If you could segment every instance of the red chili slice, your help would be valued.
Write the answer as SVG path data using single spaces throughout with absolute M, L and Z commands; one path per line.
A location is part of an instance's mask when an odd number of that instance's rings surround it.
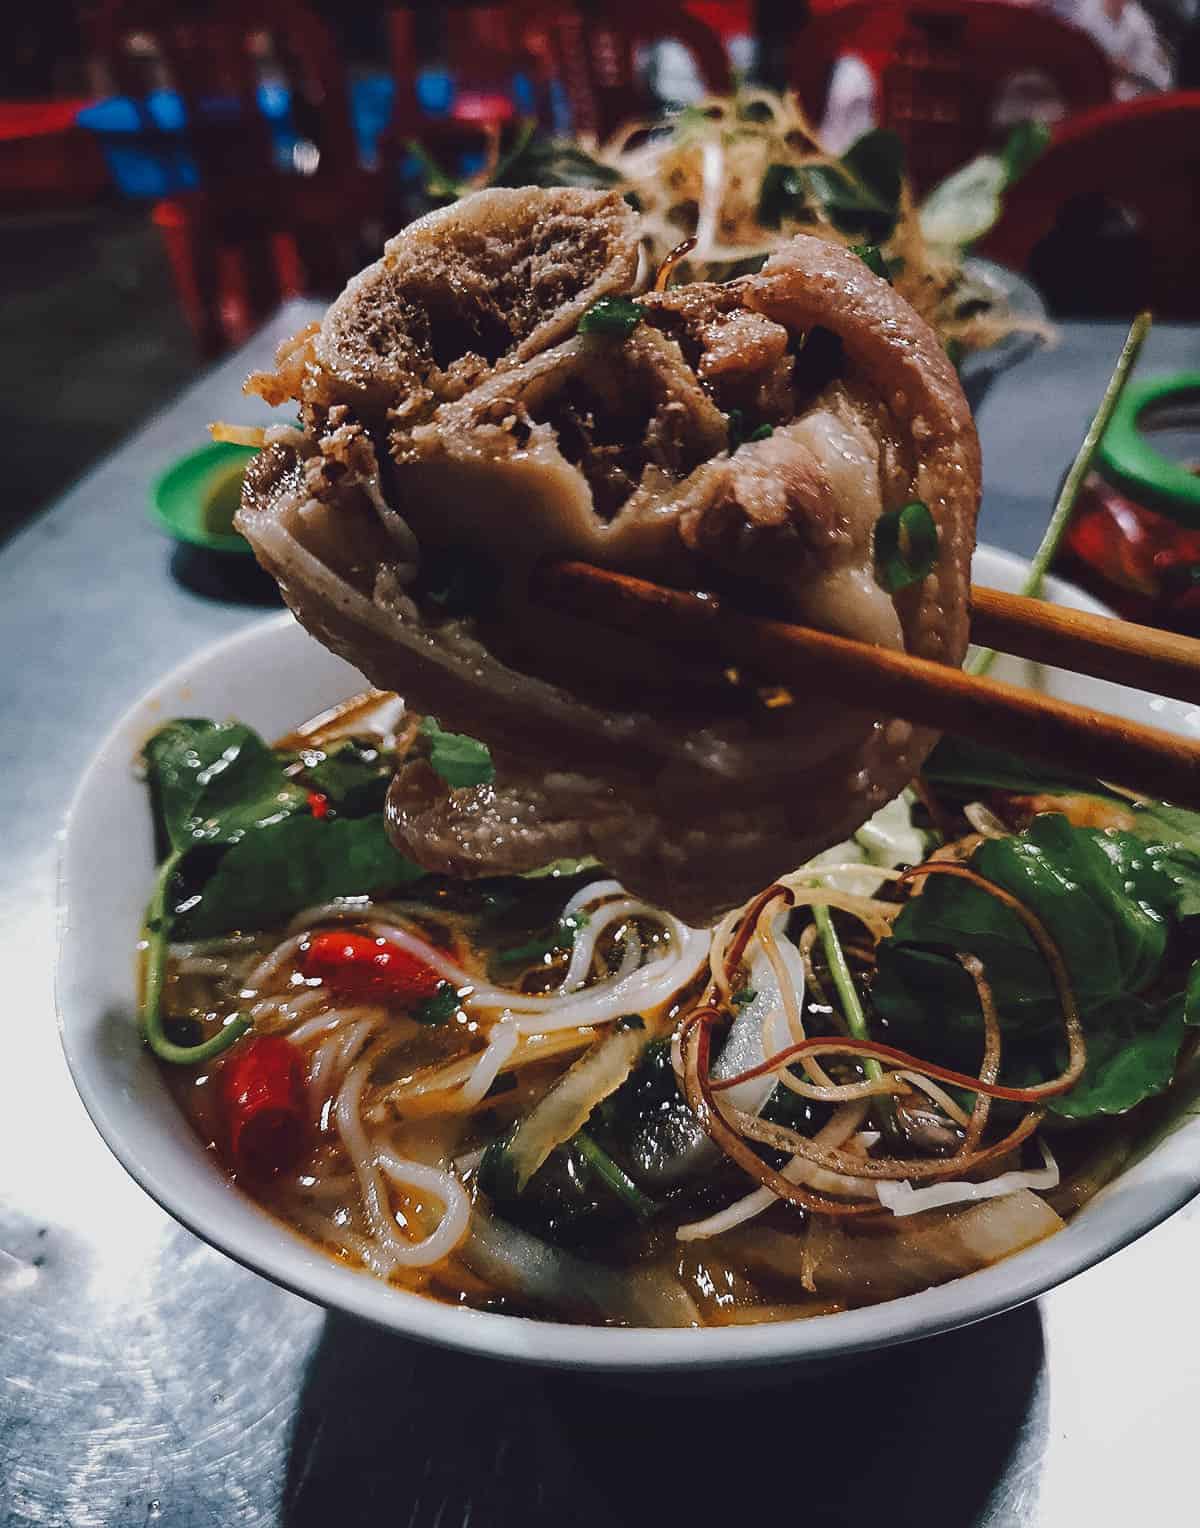
M 231 1052 L 221 1069 L 219 1083 L 225 1118 L 229 1160 L 237 1172 L 256 1177 L 270 1176 L 295 1164 L 305 1149 L 308 1132 L 305 1091 L 305 1069 L 302 1053 L 280 1035 L 258 1036 Z
M 423 1001 L 433 996 L 442 985 L 442 978 L 436 970 L 416 956 L 381 938 L 375 939 L 353 933 L 326 931 L 314 935 L 302 957 L 302 971 L 308 979 L 318 978 L 337 995 L 355 998 L 374 997 L 412 1003 Z

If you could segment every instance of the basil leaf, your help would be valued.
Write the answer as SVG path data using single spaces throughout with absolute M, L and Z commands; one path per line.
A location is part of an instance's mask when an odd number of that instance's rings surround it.
M 1176 884 L 1180 897 L 1178 916 L 1182 918 L 1200 915 L 1200 814 L 1162 803 L 1149 803 L 1132 807 L 1133 824 L 1131 831 L 1154 847 L 1151 852 L 1160 854 L 1163 867 Z
M 1093 1016 L 1087 1030 L 1088 1060 L 1083 1075 L 1069 1093 L 1050 1101 L 1051 1112 L 1066 1118 L 1080 1120 L 1102 1115 L 1118 1115 L 1165 1091 L 1173 1079 L 1187 1021 L 1181 993 L 1155 1008 L 1129 999 Z
M 1074 828 L 1059 814 L 1043 814 L 1020 836 L 983 842 L 970 862 L 983 876 L 1010 891 L 1038 916 L 1063 955 L 1079 1006 L 1085 1017 L 1120 995 L 1133 994 L 1147 986 L 1163 965 L 1170 919 L 1176 912 L 1180 894 L 1160 854 L 1131 834 Z M 971 952 L 983 962 L 1006 1032 L 1035 1040 L 1062 1022 L 1051 974 L 1019 919 L 996 898 L 966 882 L 931 876 L 895 920 L 892 937 L 880 945 L 872 998 L 877 1012 L 915 1047 L 945 1042 L 959 1058 L 977 1048 L 980 1023 L 975 987 L 953 958 L 953 952 Z
M 443 731 L 434 717 L 426 717 L 421 726 L 421 732 L 429 741 L 431 767 L 452 789 L 492 783 L 496 775 L 488 748 L 484 743 L 468 736 Z
M 627 339 L 642 320 L 643 312 L 641 304 L 630 298 L 615 296 L 600 299 L 584 312 L 576 326 L 579 333 L 621 340 Z
M 307 790 L 285 778 L 283 761 L 251 729 L 240 723 L 219 724 L 204 720 L 185 719 L 168 723 L 150 739 L 143 750 L 161 846 L 184 850 L 197 844 L 220 845 L 234 844 L 250 832 L 307 809 Z
M 248 835 L 225 850 L 214 869 L 209 864 L 206 850 L 199 850 L 201 880 L 198 891 L 181 905 L 174 899 L 176 937 L 205 938 L 236 930 L 251 931 L 275 927 L 307 907 L 345 896 L 382 894 L 421 877 L 425 873 L 398 853 L 387 837 L 382 815 L 320 821 L 307 814 L 294 816 L 260 832 Z M 190 855 L 182 867 L 183 890 L 195 881 Z
M 938 529 L 927 506 L 921 500 L 913 500 L 898 510 L 881 515 L 875 526 L 874 545 L 876 576 L 879 583 L 887 592 L 894 593 L 924 579 L 935 565 L 938 549 Z

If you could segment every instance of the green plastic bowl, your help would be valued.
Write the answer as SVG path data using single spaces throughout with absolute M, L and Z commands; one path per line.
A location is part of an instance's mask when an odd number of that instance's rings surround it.
M 247 541 L 233 529 L 232 520 L 240 500 L 242 478 L 248 462 L 257 454 L 255 449 L 226 442 L 213 442 L 179 459 L 153 484 L 151 499 L 154 515 L 163 528 L 175 539 L 217 554 L 245 557 L 253 555 Z

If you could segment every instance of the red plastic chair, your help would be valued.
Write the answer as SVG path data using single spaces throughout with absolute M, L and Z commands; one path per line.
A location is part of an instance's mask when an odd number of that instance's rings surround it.
M 646 114 L 653 103 L 636 67 L 638 46 L 666 40 L 679 41 L 692 55 L 705 89 L 716 94 L 730 91 L 733 83 L 729 61 L 719 36 L 701 20 L 670 0 L 623 0 L 589 9 L 551 2 L 546 4 L 528 4 L 519 8 L 525 52 L 545 59 L 565 90 L 574 133 L 589 133 L 603 139 L 627 120 Z
M 924 189 L 987 147 L 994 134 L 995 108 L 1012 79 L 1035 70 L 1048 78 L 1069 114 L 1107 103 L 1113 96 L 1112 68 L 1102 50 L 1087 34 L 1049 13 L 997 0 L 905 0 L 881 4 L 853 1 L 816 15 L 793 41 L 790 80 L 814 122 L 822 119 L 833 69 L 842 55 L 859 54 L 874 73 L 879 86 L 880 124 L 896 131 L 905 144 L 910 172 L 918 188 Z
M 151 88 L 172 88 L 182 97 L 187 117 L 185 144 L 199 171 L 199 188 L 158 205 L 153 218 L 163 234 L 179 298 L 202 353 L 212 354 L 241 341 L 283 299 L 300 291 L 333 291 L 369 256 L 373 229 L 385 219 L 383 181 L 359 168 L 342 63 L 329 33 L 317 17 L 286 0 L 215 0 L 198 15 L 148 0 L 111 0 L 94 19 L 93 47 L 118 92 L 140 101 Z M 266 67 L 288 80 L 297 139 L 293 174 L 277 165 L 270 127 L 257 102 L 259 79 Z
M 1129 313 L 1146 305 L 1164 317 L 1200 319 L 1200 90 L 1143 98 L 1090 111 L 1060 125 L 1047 152 L 1006 196 L 1003 216 L 983 246 L 987 254 L 1017 269 L 1029 271 L 1058 313 Z

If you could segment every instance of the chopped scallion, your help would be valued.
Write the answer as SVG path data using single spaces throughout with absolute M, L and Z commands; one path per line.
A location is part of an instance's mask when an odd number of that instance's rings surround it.
M 922 580 L 931 570 L 936 560 L 938 548 L 938 530 L 928 507 L 921 500 L 913 500 L 898 510 L 885 513 L 876 523 L 874 539 L 876 574 L 879 584 L 891 594 Z
M 887 262 L 881 250 L 878 245 L 869 243 L 850 245 L 851 252 L 859 257 L 862 261 L 874 274 L 891 283 L 891 276 Z
M 627 339 L 643 318 L 643 309 L 640 303 L 630 298 L 617 296 L 601 298 L 583 313 L 578 322 L 578 333 L 622 340 Z

